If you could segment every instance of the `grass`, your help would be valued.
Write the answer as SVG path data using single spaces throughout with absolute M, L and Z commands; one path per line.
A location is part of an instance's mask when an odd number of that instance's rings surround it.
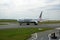
M 60 23 L 60 21 L 43 21 L 45 22 L 40 22 L 40 24 L 55 24 Z
M 17 22 L 17 20 L 11 19 L 0 19 L 0 22 Z
M 0 24 L 1 25 L 9 25 L 7 24 Z
M 15 29 L 11 28 L 13 29 L 8 29 L 0 30 L 0 40 L 26 40 L 32 36 L 30 35 L 36 32 L 40 32 L 48 30 L 51 30 L 53 28 L 41 28 L 44 30 L 38 30 L 38 28 L 18 28 L 20 29 L 16 28 Z
M 13 19 L 0 19 L 0 25 L 8 25 L 8 23 L 18 23 L 18 21 Z

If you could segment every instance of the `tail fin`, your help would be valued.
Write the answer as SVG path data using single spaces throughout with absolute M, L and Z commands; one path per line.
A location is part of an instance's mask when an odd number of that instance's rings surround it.
M 41 22 L 42 20 L 42 10 L 41 13 L 39 17 L 39 20 L 37 21 Z
M 42 18 L 42 10 L 41 13 L 39 17 L 40 18 Z

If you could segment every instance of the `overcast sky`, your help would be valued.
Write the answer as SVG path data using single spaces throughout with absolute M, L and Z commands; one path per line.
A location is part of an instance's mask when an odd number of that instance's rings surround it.
M 41 11 L 43 11 L 43 13 L 42 18 L 45 19 L 56 19 L 54 20 L 59 19 L 60 21 L 60 0 L 0 0 L 0 19 L 15 19 L 28 18 L 34 18 L 34 19 L 39 17 Z

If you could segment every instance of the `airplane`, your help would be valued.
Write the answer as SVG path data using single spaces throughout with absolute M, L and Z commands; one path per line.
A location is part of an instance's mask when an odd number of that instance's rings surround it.
M 42 10 L 38 19 L 19 19 L 19 24 L 22 25 L 22 23 L 26 23 L 26 25 L 30 25 L 30 23 L 34 23 L 34 25 L 39 25 L 37 24 L 41 21 L 42 17 Z

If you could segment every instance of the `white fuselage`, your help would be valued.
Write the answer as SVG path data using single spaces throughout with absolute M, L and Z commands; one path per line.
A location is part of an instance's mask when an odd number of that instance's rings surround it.
M 39 19 L 21 19 L 20 18 L 19 23 L 28 23 L 26 24 L 35 23 L 33 24 L 37 25 L 39 21 L 37 20 Z
M 38 23 L 38 20 L 36 19 L 20 19 L 19 22 L 24 22 L 22 23 L 28 22 L 32 22 L 30 23 L 34 22 Z

